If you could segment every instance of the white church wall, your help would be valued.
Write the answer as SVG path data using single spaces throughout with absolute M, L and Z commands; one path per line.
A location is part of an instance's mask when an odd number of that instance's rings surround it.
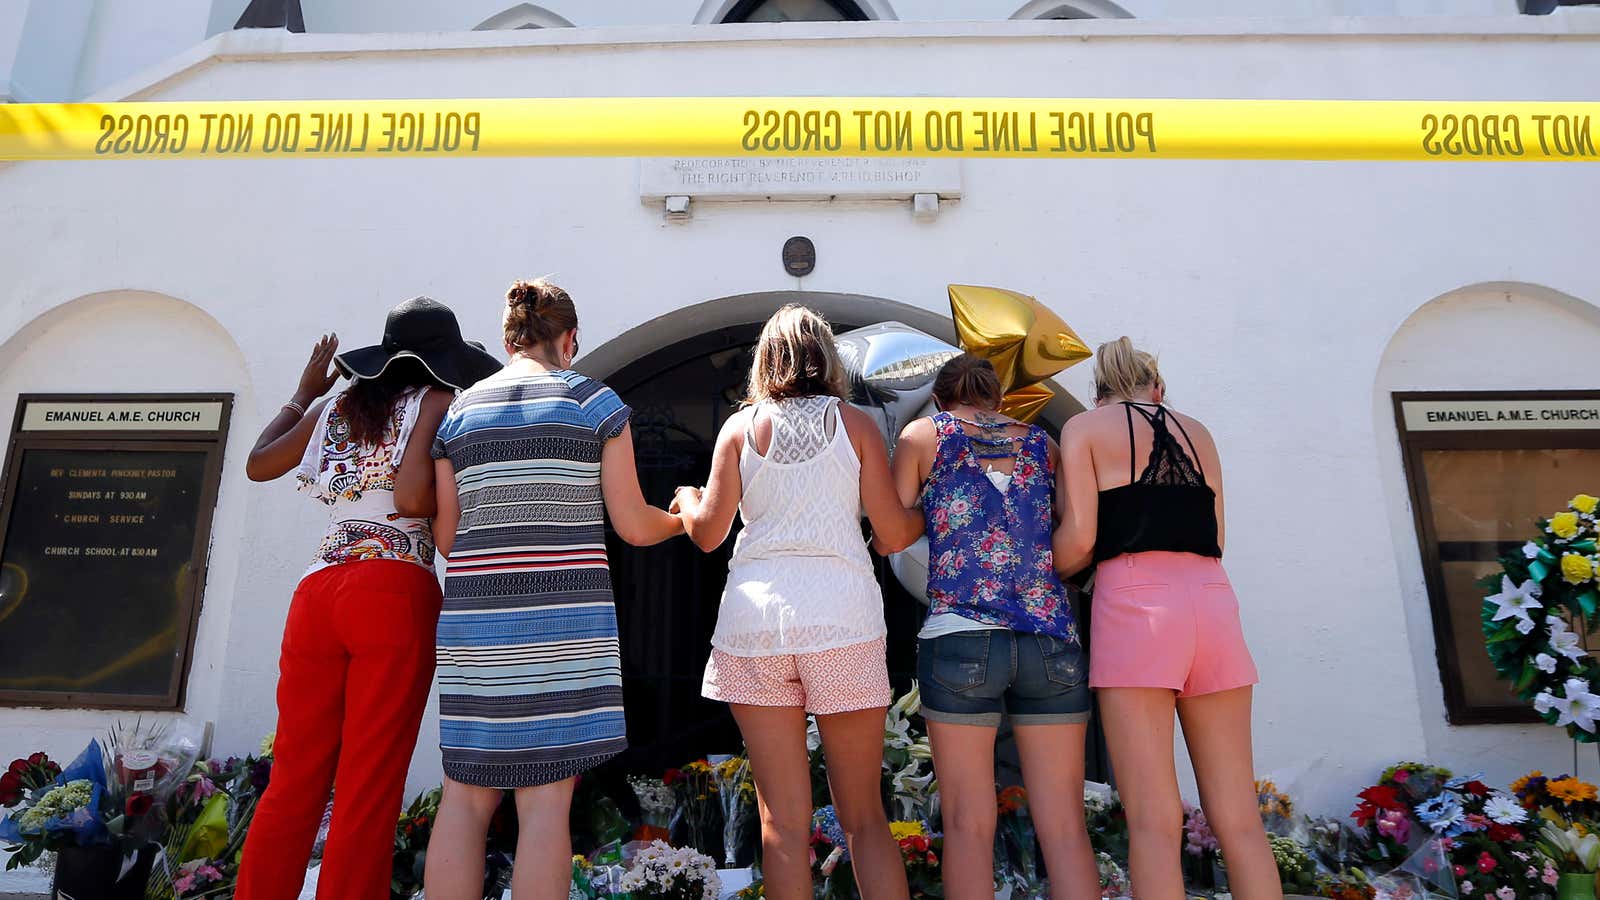
M 670 223 L 637 196 L 636 162 L 624 159 L 384 160 L 22 164 L 0 169 L 0 241 L 28 263 L 11 271 L 0 335 L 10 334 L 63 299 L 111 285 L 150 285 L 203 306 L 237 344 L 254 398 L 235 411 L 235 438 L 251 437 L 289 393 L 314 334 L 335 328 L 349 347 L 376 340 L 387 307 L 420 292 L 453 304 L 471 336 L 496 347 L 500 297 L 511 278 L 549 274 L 578 298 L 586 347 L 596 348 L 670 310 L 730 295 L 779 290 L 831 291 L 886 298 L 944 314 L 947 282 L 993 284 L 1037 294 L 1092 343 L 1126 333 L 1159 353 L 1178 407 L 1208 422 L 1222 447 L 1229 500 L 1228 558 L 1263 679 L 1255 710 L 1260 770 L 1285 772 L 1322 758 L 1328 775 L 1308 805 L 1340 812 L 1352 789 L 1398 757 L 1481 760 L 1499 738 L 1434 728 L 1438 686 L 1424 632 L 1406 615 L 1416 587 L 1397 561 L 1406 547 L 1390 527 L 1404 495 L 1383 474 L 1395 438 L 1373 414 L 1374 379 L 1397 328 L 1423 300 L 1468 283 L 1515 281 L 1556 286 L 1576 297 L 1600 297 L 1600 278 L 1582 251 L 1589 215 L 1576 198 L 1600 194 L 1600 170 L 1564 165 L 964 160 L 962 198 L 930 221 L 913 221 L 907 203 L 695 203 L 688 223 Z M 793 72 L 807 72 L 807 93 L 1008 95 L 1027 85 L 1070 84 L 1080 96 L 1575 98 L 1600 75 L 1599 28 L 1552 40 L 1393 36 L 1347 24 L 1303 24 L 1292 39 L 1209 37 L 1203 24 L 1132 22 L 1128 31 L 1085 39 L 1039 38 L 1028 23 L 989 23 L 944 43 L 919 24 L 875 25 L 870 35 L 818 42 L 816 25 L 750 30 L 759 39 L 714 41 L 695 29 L 622 30 L 609 45 L 590 33 L 474 37 L 484 52 L 435 52 L 445 37 L 315 36 L 317 52 L 271 35 L 228 35 L 229 64 L 177 74 L 154 90 L 157 99 L 520 95 L 530 83 L 551 95 L 768 93 L 793 92 Z M 239 474 L 244 449 L 231 442 L 223 490 L 244 512 L 217 527 L 216 546 L 240 546 L 232 611 L 221 640 L 218 751 L 247 750 L 270 725 L 277 642 L 290 591 L 319 535 L 321 514 L 284 484 L 246 485 Z M 1552 728 L 1504 749 L 1505 771 L 1543 762 L 1566 745 Z M 782 273 L 778 247 L 794 234 L 811 236 L 819 250 L 816 273 L 798 280 Z M 152 369 L 212 391 L 218 378 L 187 369 L 167 351 L 147 358 Z M 424 727 L 411 786 L 437 782 L 433 719 Z M 1520 381 L 1524 369 L 1492 359 L 1482 380 Z M 4 710 L 0 733 L 22 732 L 34 713 Z M 1062 379 L 1081 393 L 1082 366 Z M 79 389 L 126 389 L 111 378 Z

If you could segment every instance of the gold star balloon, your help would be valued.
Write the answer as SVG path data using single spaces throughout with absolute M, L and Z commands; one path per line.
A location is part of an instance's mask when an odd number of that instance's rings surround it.
M 962 349 L 987 359 L 994 365 L 1006 395 L 1001 411 L 1021 421 L 1032 421 L 1050 400 L 1054 393 L 1038 383 L 1091 356 L 1091 350 L 1063 320 L 1033 297 L 1005 289 L 991 287 L 951 284 L 948 288 L 952 317 Z

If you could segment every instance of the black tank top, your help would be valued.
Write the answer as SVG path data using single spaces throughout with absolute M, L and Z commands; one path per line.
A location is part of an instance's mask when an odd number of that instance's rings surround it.
M 1123 401 L 1128 420 L 1130 451 L 1130 484 L 1099 492 L 1097 534 L 1094 557 L 1096 563 L 1127 553 L 1150 551 L 1187 552 L 1210 557 L 1220 557 L 1214 491 L 1207 485 L 1191 440 L 1180 422 L 1162 406 Z M 1144 473 L 1137 473 L 1134 448 L 1133 415 L 1137 411 L 1152 428 L 1152 445 Z M 1169 421 L 1176 423 L 1188 447 L 1187 454 L 1167 426 Z

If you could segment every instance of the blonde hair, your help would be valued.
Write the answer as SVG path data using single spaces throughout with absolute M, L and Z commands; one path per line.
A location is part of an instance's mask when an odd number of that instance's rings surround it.
M 1148 352 L 1136 349 L 1128 337 L 1122 336 L 1115 340 L 1101 344 L 1095 352 L 1094 384 L 1096 400 L 1101 401 L 1111 398 L 1131 399 L 1142 391 L 1158 388 L 1165 390 L 1165 384 L 1159 372 L 1156 358 Z
M 821 315 L 803 306 L 790 304 L 780 309 L 765 323 L 757 342 L 749 375 L 746 403 L 753 405 L 764 400 L 777 400 L 809 396 L 833 396 L 843 398 L 847 391 L 844 367 L 838 357 L 833 330 Z

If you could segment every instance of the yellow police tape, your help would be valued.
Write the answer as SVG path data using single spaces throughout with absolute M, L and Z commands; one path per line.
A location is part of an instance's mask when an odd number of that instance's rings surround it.
M 1189 159 L 1599 161 L 1592 120 L 1600 115 L 1600 102 L 1479 102 L 1155 99 L 888 98 L 642 98 L 171 102 L 0 105 L 0 159 L 178 159 L 219 158 L 605 156 L 841 156 Z

